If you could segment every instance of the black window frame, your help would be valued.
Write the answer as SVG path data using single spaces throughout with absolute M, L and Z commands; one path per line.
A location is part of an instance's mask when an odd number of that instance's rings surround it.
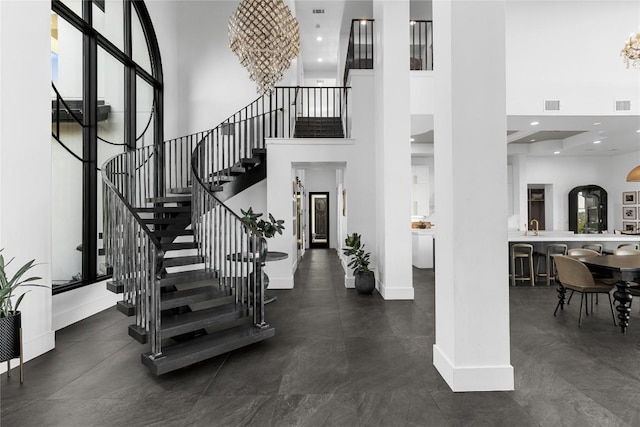
M 82 58 L 83 74 L 83 132 L 82 239 L 82 279 L 52 288 L 54 295 L 109 279 L 110 275 L 98 275 L 97 265 L 99 240 L 97 218 L 98 213 L 97 190 L 99 169 L 101 165 L 97 165 L 98 143 L 98 47 L 123 64 L 125 73 L 124 84 L 125 111 L 124 124 L 124 141 L 128 150 L 136 150 L 136 78 L 140 77 L 153 88 L 154 96 L 153 142 L 156 147 L 162 146 L 164 117 L 163 102 L 163 78 L 161 58 L 157 39 L 149 13 L 143 0 L 123 0 L 123 11 L 124 51 L 120 49 L 93 27 L 93 3 L 104 11 L 104 1 L 102 7 L 94 0 L 82 0 L 82 17 L 78 15 L 60 0 L 52 0 L 52 11 L 83 34 Z M 135 62 L 133 56 L 132 20 L 135 13 L 142 27 L 151 63 L 151 74 Z

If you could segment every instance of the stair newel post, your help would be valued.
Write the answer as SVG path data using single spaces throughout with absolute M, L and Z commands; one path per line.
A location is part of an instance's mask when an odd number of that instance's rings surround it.
M 150 288 L 150 297 L 151 301 L 150 314 L 150 331 L 151 359 L 156 360 L 163 357 L 162 353 L 161 338 L 161 313 L 160 306 L 161 302 L 160 295 L 160 269 L 156 267 L 161 261 L 164 255 L 162 250 L 158 250 L 153 246 L 149 254 L 154 261 L 152 265 L 152 269 L 151 273 L 154 280 L 152 280 Z
M 260 242 L 259 249 L 259 257 L 256 257 L 259 264 L 256 268 L 259 268 L 259 273 L 256 278 L 257 282 L 259 279 L 259 292 L 254 292 L 254 295 L 258 294 L 258 304 L 254 306 L 254 314 L 257 310 L 258 316 L 256 326 L 263 328 L 268 326 L 265 321 L 264 307 L 265 293 L 265 276 L 264 267 L 268 250 L 267 240 L 264 237 L 260 237 L 259 242 Z

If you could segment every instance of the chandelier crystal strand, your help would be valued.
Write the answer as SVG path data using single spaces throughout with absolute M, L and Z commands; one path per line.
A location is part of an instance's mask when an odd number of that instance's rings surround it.
M 640 33 L 632 34 L 622 50 L 621 55 L 627 67 L 640 68 Z
M 230 18 L 229 23 L 229 41 L 231 50 L 237 55 L 242 66 L 248 70 L 250 78 L 257 83 L 257 93 L 262 94 L 271 94 L 275 84 L 282 79 L 284 72 L 289 68 L 292 60 L 298 56 L 300 48 L 300 40 L 298 23 L 282 0 L 244 0 Z

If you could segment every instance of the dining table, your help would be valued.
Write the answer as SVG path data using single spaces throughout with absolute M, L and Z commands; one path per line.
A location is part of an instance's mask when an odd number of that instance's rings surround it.
M 614 298 L 617 302 L 616 307 L 618 314 L 619 324 L 622 333 L 626 333 L 629 323 L 631 308 L 631 303 L 633 299 L 630 289 L 634 288 L 640 290 L 640 284 L 634 281 L 640 278 L 640 255 L 600 255 L 602 256 L 581 257 L 580 259 L 589 269 L 593 273 L 609 275 L 616 279 L 615 285 L 617 289 L 614 293 Z

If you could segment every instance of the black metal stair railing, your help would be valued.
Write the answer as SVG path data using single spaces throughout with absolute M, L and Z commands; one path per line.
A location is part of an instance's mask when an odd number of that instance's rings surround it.
M 351 25 L 349 40 L 347 50 L 343 80 L 344 86 L 347 86 L 349 71 L 352 69 L 373 69 L 374 51 L 374 32 L 374 20 L 370 19 L 353 19 Z
M 293 138 L 297 118 L 303 115 L 311 117 L 339 117 L 346 125 L 348 88 L 312 88 L 286 87 L 276 89 L 273 94 L 261 97 L 236 113 L 215 128 L 166 141 L 159 147 L 143 147 L 114 156 L 102 166 L 105 245 L 107 261 L 113 268 L 113 281 L 124 287 L 123 304 L 135 310 L 137 330 L 149 337 L 152 358 L 162 358 L 160 281 L 164 254 L 161 243 L 147 221 L 138 215 L 137 210 L 154 206 L 156 199 L 173 192 L 191 192 L 191 228 L 206 269 L 218 277 L 220 285 L 227 288 L 258 327 L 266 326 L 264 315 L 264 284 L 259 263 L 266 257 L 266 242 L 259 232 L 248 226 L 215 195 L 223 185 L 250 165 L 264 161 L 266 138 Z
M 346 87 L 348 81 L 349 71 L 353 69 L 374 69 L 374 20 L 370 19 L 353 19 L 351 26 L 344 71 L 343 76 L 343 82 Z M 411 20 L 409 23 L 410 27 L 409 34 L 409 66 L 410 70 L 433 70 L 433 22 L 424 20 Z
M 214 129 L 205 133 L 193 151 L 191 168 L 192 198 L 192 225 L 199 253 L 208 269 L 217 273 L 222 281 L 232 290 L 238 303 L 247 303 L 247 313 L 253 313 L 253 323 L 258 327 L 265 327 L 264 308 L 264 283 L 259 263 L 263 261 L 267 251 L 267 243 L 260 233 L 243 222 L 241 218 L 223 203 L 216 195 L 220 188 L 256 156 L 266 156 L 265 139 L 270 138 L 290 138 L 294 136 L 297 119 L 301 117 L 337 117 L 347 125 L 347 100 L 348 88 L 308 87 L 277 87 L 271 95 L 262 96 L 234 114 Z
M 247 314 L 253 316 L 253 324 L 260 328 L 266 327 L 264 312 L 264 283 L 259 264 L 266 257 L 267 246 L 266 241 L 259 232 L 243 222 L 241 218 L 221 201 L 215 194 L 238 171 L 258 157 L 264 161 L 265 138 L 288 136 L 290 127 L 283 100 L 276 91 L 274 95 L 262 96 L 234 114 L 214 129 L 204 134 L 192 153 L 191 166 L 192 200 L 192 226 L 199 253 L 208 270 L 216 272 L 221 281 L 235 296 L 236 304 L 243 304 Z

